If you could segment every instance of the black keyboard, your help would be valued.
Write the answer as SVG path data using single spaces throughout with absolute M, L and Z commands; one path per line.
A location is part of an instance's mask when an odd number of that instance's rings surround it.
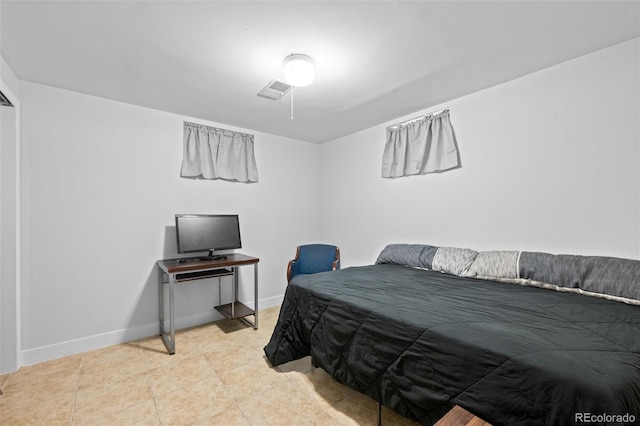
M 232 271 L 228 269 L 224 268 L 209 270 L 189 272 L 184 273 L 176 274 L 176 281 L 184 281 L 203 278 L 206 277 L 213 277 L 227 275 L 231 275 Z

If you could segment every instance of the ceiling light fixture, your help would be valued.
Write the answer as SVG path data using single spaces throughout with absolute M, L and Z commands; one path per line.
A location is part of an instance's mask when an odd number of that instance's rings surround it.
M 287 83 L 295 87 L 304 87 L 309 85 L 314 81 L 315 75 L 315 62 L 310 56 L 303 54 L 291 54 L 285 58 L 283 62 L 284 66 L 284 78 Z

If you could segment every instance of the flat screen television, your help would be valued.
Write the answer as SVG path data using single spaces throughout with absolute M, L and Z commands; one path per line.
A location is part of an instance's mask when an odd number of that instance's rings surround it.
M 225 257 L 213 255 L 215 251 L 219 250 L 236 249 L 241 248 L 241 241 L 238 215 L 196 214 L 177 214 L 175 217 L 178 253 L 192 253 L 208 251 L 208 258 L 214 258 Z

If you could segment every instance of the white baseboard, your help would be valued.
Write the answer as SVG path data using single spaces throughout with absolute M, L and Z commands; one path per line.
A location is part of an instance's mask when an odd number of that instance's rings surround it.
M 21 351 L 22 366 L 27 366 L 106 347 L 144 338 L 152 336 L 159 335 L 159 326 L 158 322 L 142 325 L 77 339 Z M 214 310 L 175 319 L 176 329 L 186 328 L 218 320 L 224 319 L 218 312 Z M 284 295 L 273 297 L 259 300 L 258 311 L 281 305 Z M 246 301 L 249 306 L 253 306 L 253 301 Z
M 284 297 L 284 295 L 281 295 L 273 297 L 259 300 L 259 302 L 258 311 L 281 305 L 283 301 Z

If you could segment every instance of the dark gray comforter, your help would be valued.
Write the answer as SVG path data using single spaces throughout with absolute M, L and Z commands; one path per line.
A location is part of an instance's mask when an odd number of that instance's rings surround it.
M 424 424 L 433 424 L 455 404 L 496 425 L 571 425 L 584 414 L 635 417 L 636 425 L 640 419 L 640 307 L 597 298 L 542 289 L 460 277 L 391 264 L 381 264 L 297 277 L 288 286 L 278 322 L 265 352 L 271 363 L 277 365 L 309 355 L 335 379 L 367 395 L 400 413 Z M 602 417 L 618 425 L 618 417 Z

